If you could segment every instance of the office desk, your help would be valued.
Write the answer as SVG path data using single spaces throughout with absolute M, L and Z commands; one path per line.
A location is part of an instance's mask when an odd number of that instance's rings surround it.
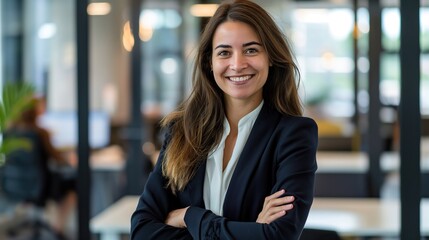
M 353 198 L 369 196 L 368 187 L 369 158 L 366 152 L 318 151 L 316 156 L 318 165 L 318 169 L 316 173 L 315 192 L 315 197 L 349 197 Z M 392 178 L 399 174 L 400 166 L 400 157 L 398 152 L 383 152 L 380 157 L 380 168 L 385 177 Z M 422 150 L 420 164 L 422 175 L 422 182 L 429 182 L 429 143 L 426 139 L 422 139 Z M 421 191 L 423 197 L 429 197 L 429 189 L 422 187 Z M 393 183 L 389 180 L 389 186 Z M 383 183 L 388 184 L 387 181 Z
M 386 152 L 381 155 L 380 162 L 380 166 L 383 171 L 388 173 L 395 172 L 399 172 L 400 166 L 400 157 L 398 152 Z M 421 155 L 420 168 L 422 173 L 429 173 L 429 153 L 424 151 L 422 151 Z
M 368 181 L 367 174 L 369 170 L 369 163 L 367 155 L 365 152 L 328 151 L 318 151 L 316 156 L 318 167 L 315 178 L 315 197 L 348 197 L 353 198 L 364 197 L 368 197 Z
M 367 153 L 359 151 L 358 152 L 350 151 L 318 151 L 316 156 L 319 167 L 317 173 L 335 173 L 339 172 L 344 173 L 367 173 L 369 166 L 369 158 Z M 399 151 L 386 151 L 381 154 L 380 159 L 380 166 L 382 171 L 386 173 L 399 171 L 400 163 Z M 422 137 L 420 149 L 421 149 L 421 169 L 423 173 L 429 173 L 429 137 Z
M 125 165 L 125 154 L 120 147 L 115 145 L 116 146 L 110 146 L 103 149 L 92 152 L 90 156 L 90 164 L 91 170 L 100 171 L 120 171 L 124 169 Z
M 306 226 L 306 227 L 311 228 L 327 229 L 336 231 L 343 237 L 376 237 L 380 236 L 387 237 L 398 237 L 400 233 L 400 206 L 399 201 L 395 200 L 381 199 L 383 200 L 364 198 L 360 199 L 320 198 L 315 198 Z M 421 204 L 421 213 L 420 220 L 421 236 L 429 236 L 429 199 L 422 199 Z
M 91 211 L 90 215 L 94 216 L 113 203 L 118 199 L 123 188 L 123 178 L 126 161 L 125 159 L 125 155 L 119 146 L 110 146 L 103 149 L 91 152 L 90 160 L 91 178 L 92 183 L 91 194 Z
M 318 168 L 317 173 L 347 173 L 362 174 L 367 172 L 369 167 L 368 157 L 365 152 L 357 152 L 335 151 L 318 151 L 316 155 L 317 162 L 318 164 Z
M 393 236 L 399 236 L 400 222 L 400 206 L 398 201 L 392 200 L 383 200 L 363 198 L 356 199 L 354 198 L 343 199 L 337 198 L 316 198 L 314 202 L 305 227 L 312 228 L 335 230 L 343 237 L 375 237 L 382 236 L 386 237 Z M 130 228 L 130 221 L 131 215 L 135 209 L 138 200 L 138 196 L 127 196 L 122 198 L 117 202 L 90 220 L 90 226 L 92 233 L 100 234 L 101 240 L 119 240 L 121 236 L 129 234 Z M 429 199 L 423 199 L 421 203 L 421 230 L 422 236 L 429 236 Z
M 129 234 L 130 230 L 130 224 L 131 216 L 137 206 L 138 196 L 125 196 L 90 220 L 90 228 L 93 233 L 100 234 L 100 240 L 120 240 L 121 234 Z
M 366 173 L 369 168 L 369 158 L 366 152 L 351 152 L 329 151 L 318 151 L 316 157 L 318 165 L 317 173 Z M 398 152 L 383 152 L 380 157 L 380 167 L 383 172 L 390 172 L 399 171 L 400 163 L 400 157 Z M 428 149 L 422 149 L 421 158 L 421 169 L 423 173 L 429 172 L 429 153 Z

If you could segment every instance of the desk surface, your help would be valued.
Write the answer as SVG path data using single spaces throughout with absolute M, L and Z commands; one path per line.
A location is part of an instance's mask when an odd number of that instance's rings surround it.
M 344 173 L 365 173 L 368 171 L 369 165 L 367 154 L 364 152 L 350 152 L 328 151 L 318 151 L 316 157 L 318 165 L 317 173 L 330 173 L 334 172 L 335 173 L 339 172 Z
M 399 202 L 395 200 L 357 199 L 345 198 L 341 199 L 337 198 L 316 198 L 314 202 L 307 221 L 306 227 L 335 230 L 342 236 L 398 236 L 400 225 L 400 207 Z M 98 233 L 125 234 L 129 233 L 131 215 L 135 209 L 138 200 L 138 196 L 126 196 L 98 215 L 91 220 L 91 232 Z M 423 236 L 429 236 L 429 199 L 423 199 L 421 203 L 421 231 Z
M 125 166 L 125 159 L 124 155 L 125 155 L 119 146 L 110 146 L 103 149 L 93 152 L 90 157 L 90 165 L 92 170 L 105 171 L 118 171 L 122 170 Z
M 125 196 L 96 216 L 90 220 L 90 227 L 93 233 L 129 233 L 130 229 L 130 224 L 131 216 L 137 206 L 138 196 Z
M 369 168 L 369 161 L 367 153 L 363 152 L 350 152 L 328 151 L 318 151 L 316 157 L 318 165 L 317 173 L 366 173 Z M 400 161 L 399 152 L 384 152 L 381 156 L 380 161 L 380 165 L 381 169 L 385 172 L 392 172 L 399 171 Z M 421 158 L 421 168 L 422 172 L 429 172 L 429 152 L 422 151 Z
M 400 206 L 399 201 L 386 199 L 381 200 L 377 199 L 327 198 L 316 198 L 314 202 L 307 221 L 306 227 L 336 230 L 342 236 L 399 236 L 400 222 Z M 429 199 L 422 199 L 421 204 L 421 234 L 424 236 L 429 236 Z

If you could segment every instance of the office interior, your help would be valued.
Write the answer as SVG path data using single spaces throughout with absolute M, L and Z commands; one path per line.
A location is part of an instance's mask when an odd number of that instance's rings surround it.
M 87 183 L 85 187 L 78 187 L 78 199 L 68 222 L 66 235 L 71 239 L 108 239 L 91 228 L 91 221 L 123 197 L 141 194 L 163 140 L 163 132 L 158 122 L 185 98 L 189 91 L 193 59 L 201 30 L 219 1 L 199 0 L 93 0 L 89 1 L 33 0 L 1 0 L 0 5 L 0 53 L 0 84 L 25 81 L 34 85 L 37 96 L 43 99 L 44 111 L 37 121 L 50 131 L 53 144 L 64 153 L 73 156 L 79 183 Z M 429 198 L 429 72 L 429 0 L 419 1 L 418 40 L 420 56 L 416 62 L 401 62 L 401 40 L 405 31 L 401 27 L 401 7 L 413 1 L 387 0 L 255 0 L 269 11 L 291 42 L 300 70 L 300 95 L 305 109 L 303 114 L 316 119 L 319 129 L 315 198 L 334 202 L 339 199 L 401 200 L 401 168 L 409 163 L 400 150 L 415 147 L 401 140 L 400 133 L 417 129 L 418 153 L 409 156 L 417 167 L 419 200 Z M 417 128 L 402 128 L 400 121 L 401 88 L 406 80 L 400 74 L 408 64 L 419 64 L 417 101 L 406 107 L 418 106 Z M 0 186 L 0 226 L 0 239 L 18 239 L 19 233 L 10 234 L 8 226 L 13 227 L 18 203 L 7 198 Z M 398 221 L 392 232 L 376 234 L 341 231 L 345 222 L 337 222 L 337 229 L 342 239 L 404 239 L 400 232 L 408 228 Z M 422 208 L 420 212 L 421 238 L 429 239 L 429 225 L 423 217 Z M 333 209 L 318 217 L 334 222 L 337 211 Z M 309 227 L 322 229 L 326 227 L 323 222 L 311 219 Z M 79 81 L 82 69 L 87 63 L 85 81 Z M 49 223 L 51 211 L 44 208 L 43 217 Z M 87 39 L 87 47 L 82 50 L 79 39 Z M 78 142 L 86 137 L 89 151 Z M 121 233 L 117 239 L 128 239 L 127 233 Z M 78 14 L 80 8 L 85 10 L 85 18 Z M 82 128 L 81 123 L 88 124 L 88 129 Z M 5 173 L 0 165 L 0 176 Z

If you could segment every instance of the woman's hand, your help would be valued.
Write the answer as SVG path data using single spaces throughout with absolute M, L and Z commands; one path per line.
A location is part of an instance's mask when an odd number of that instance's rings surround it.
M 186 228 L 186 225 L 184 219 L 188 207 L 185 208 L 177 209 L 170 212 L 167 217 L 165 221 L 166 224 L 174 227 L 181 228 Z
M 264 205 L 262 210 L 259 214 L 257 219 L 256 222 L 260 223 L 264 223 L 268 224 L 277 219 L 285 215 L 287 211 L 293 208 L 293 206 L 292 202 L 294 201 L 294 197 L 292 196 L 287 196 L 281 197 L 285 192 L 285 190 L 281 190 L 265 198 Z

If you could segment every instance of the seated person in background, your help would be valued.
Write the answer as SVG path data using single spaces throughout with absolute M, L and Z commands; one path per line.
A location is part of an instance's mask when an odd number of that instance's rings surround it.
M 29 108 L 21 114 L 21 116 L 8 128 L 7 132 L 30 132 L 35 133 L 40 141 L 42 141 L 40 154 L 42 155 L 40 157 L 43 164 L 42 169 L 43 173 L 47 175 L 43 180 L 44 181 L 43 200 L 53 199 L 57 204 L 57 209 L 55 219 L 52 219 L 52 227 L 60 234 L 64 234 L 65 226 L 72 209 L 76 205 L 75 176 L 62 177 L 61 172 L 50 171 L 49 165 L 53 164 L 59 166 L 67 166 L 74 165 L 77 161 L 74 159 L 70 159 L 52 146 L 49 131 L 37 125 L 37 119 L 41 112 L 43 106 L 41 100 L 34 98 L 33 102 Z

